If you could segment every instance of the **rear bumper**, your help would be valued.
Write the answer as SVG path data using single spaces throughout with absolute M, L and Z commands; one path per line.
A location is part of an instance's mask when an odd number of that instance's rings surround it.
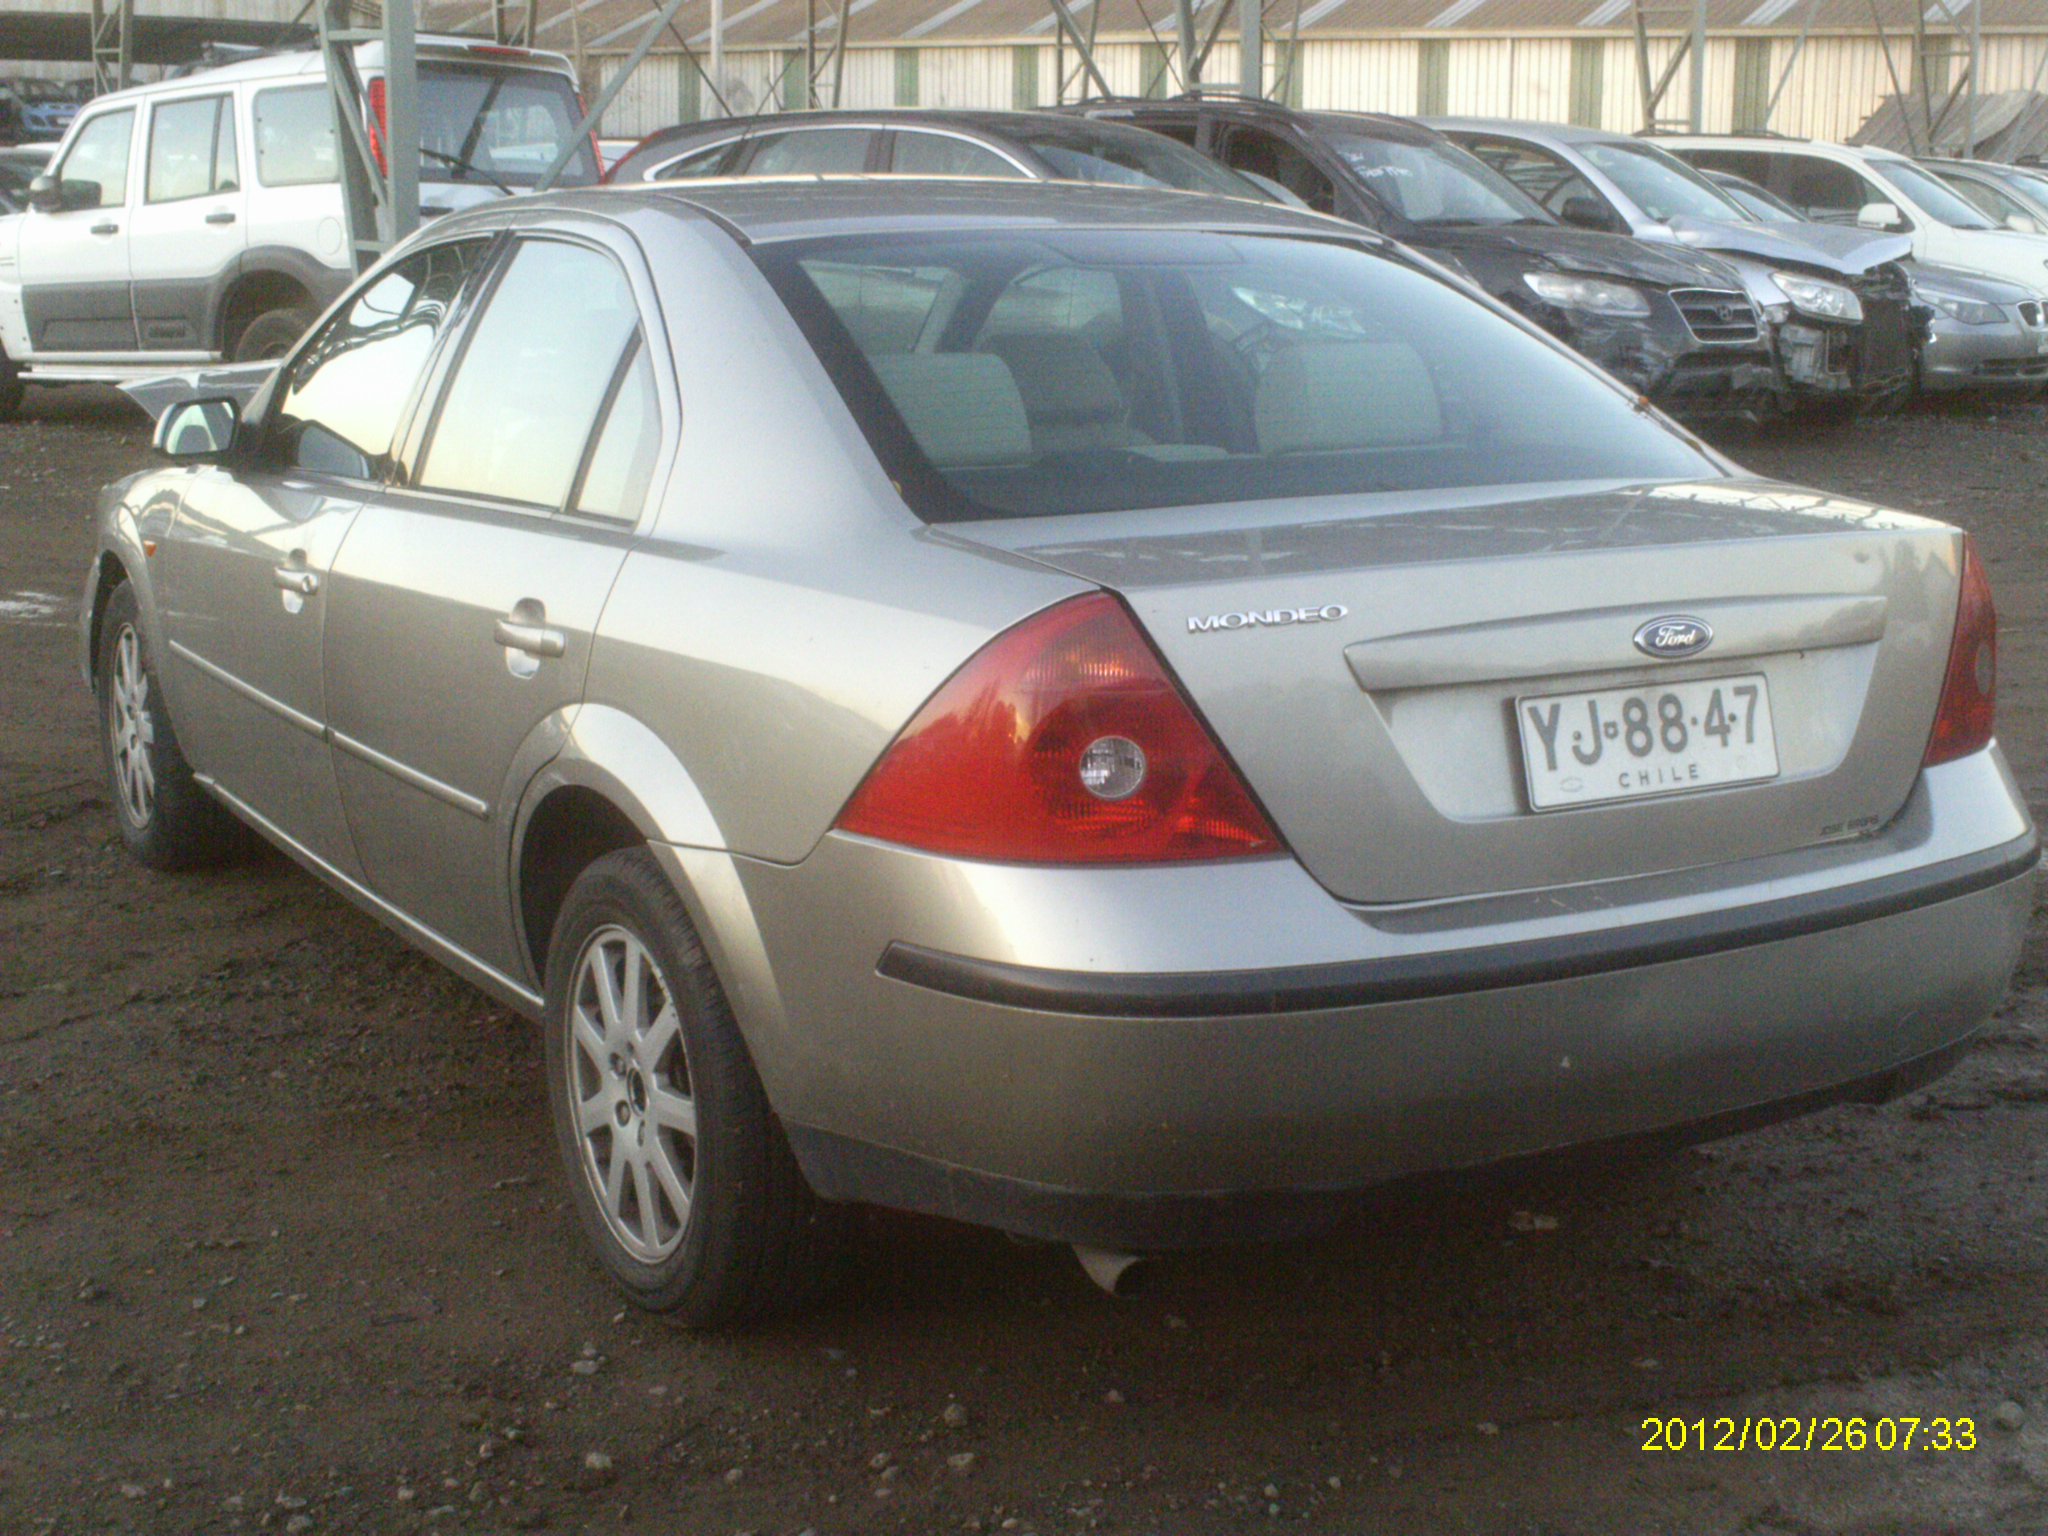
M 1886 832 L 1848 845 L 1685 874 L 1394 909 L 1337 904 L 1291 860 L 1110 873 L 973 866 L 835 836 L 797 869 L 733 864 L 755 927 L 750 942 L 713 941 L 752 1048 L 805 1171 L 822 1194 L 919 1209 L 1058 1239 L 1150 1248 L 1287 1230 L 1342 1193 L 1400 1177 L 1825 1100 L 1930 1062 L 1968 1036 L 2003 996 L 2027 926 L 2038 843 L 1995 752 L 1929 772 Z

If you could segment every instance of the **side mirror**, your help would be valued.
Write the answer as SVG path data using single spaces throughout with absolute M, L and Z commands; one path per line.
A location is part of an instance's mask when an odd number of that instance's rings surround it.
M 1614 232 L 1615 220 L 1606 205 L 1597 197 L 1583 193 L 1567 196 L 1560 211 L 1560 217 L 1566 224 L 1598 232 Z
M 218 460 L 232 448 L 237 432 L 240 411 L 234 401 L 224 398 L 205 398 L 180 401 L 167 407 L 157 421 L 153 441 L 155 450 L 171 458 L 194 461 Z
M 63 211 L 60 182 L 47 172 L 33 177 L 27 192 L 28 205 L 34 210 L 46 213 Z
M 2024 214 L 2014 213 L 2006 216 L 2004 222 L 2007 229 L 2024 234 L 2040 234 L 2044 232 L 2043 227 L 2038 221 Z
M 1856 223 L 1863 229 L 1892 230 L 1904 227 L 1904 221 L 1897 206 L 1888 202 L 1874 202 L 1863 205 L 1858 212 Z

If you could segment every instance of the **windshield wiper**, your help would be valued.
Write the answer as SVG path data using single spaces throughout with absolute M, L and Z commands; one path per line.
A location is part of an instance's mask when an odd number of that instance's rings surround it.
M 422 146 L 420 152 L 423 157 L 443 163 L 459 170 L 468 172 L 487 181 L 496 189 L 508 196 L 515 195 L 512 188 L 489 171 L 467 159 Z

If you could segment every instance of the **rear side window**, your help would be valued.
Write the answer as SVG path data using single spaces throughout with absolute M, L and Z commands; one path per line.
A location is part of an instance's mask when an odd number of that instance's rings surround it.
M 1854 223 L 1862 207 L 1868 202 L 1879 200 L 1867 187 L 1862 177 L 1848 167 L 1818 158 L 1789 154 L 1776 157 L 1768 187 L 1811 219 Z
M 862 236 L 757 247 L 752 253 L 786 301 L 912 508 L 929 521 L 1064 514 L 1284 498 L 1571 481 L 1687 478 L 1720 473 L 1710 461 L 1593 370 L 1424 271 L 1346 242 L 1197 232 L 1048 230 L 932 236 Z M 876 323 L 877 310 L 922 316 L 919 323 Z
M 357 479 L 379 479 L 387 468 L 395 431 L 438 333 L 447 322 L 488 241 L 470 240 L 432 246 L 399 263 L 360 291 L 289 366 L 271 434 L 272 458 L 281 466 Z
M 651 178 L 656 180 L 691 179 L 721 175 L 735 145 L 729 141 L 703 149 L 692 151 L 660 167 Z
M 93 117 L 78 132 L 57 173 L 64 183 L 88 183 L 98 188 L 96 201 L 67 188 L 66 208 L 115 207 L 125 204 L 134 119 L 133 109 L 123 109 Z
M 589 247 L 536 238 L 519 244 L 466 341 L 428 441 L 417 482 L 425 488 L 547 508 L 567 506 L 600 413 L 613 398 L 628 346 L 637 346 L 638 314 L 627 279 L 613 258 Z
M 979 178 L 1018 178 L 1026 174 L 1009 160 L 980 144 L 948 135 L 914 130 L 898 130 L 895 136 L 891 167 L 897 174 Z
M 332 112 L 324 84 L 265 90 L 254 95 L 252 109 L 256 177 L 265 187 L 283 187 L 336 181 L 338 169 Z
M 745 172 L 751 176 L 803 174 L 858 174 L 866 169 L 873 136 L 872 130 L 851 128 L 825 128 L 781 132 L 759 139 Z
M 236 190 L 237 178 L 232 98 L 224 95 L 166 103 L 155 107 L 151 119 L 146 198 L 153 204 Z

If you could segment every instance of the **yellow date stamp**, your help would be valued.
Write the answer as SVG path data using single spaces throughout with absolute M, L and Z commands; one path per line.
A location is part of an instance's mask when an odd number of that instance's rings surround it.
M 1880 1417 L 1792 1416 L 1649 1417 L 1641 1420 L 1642 1451 L 1652 1453 L 1814 1452 L 1953 1453 L 1974 1451 L 1978 1445 L 1977 1426 L 1971 1417 Z

